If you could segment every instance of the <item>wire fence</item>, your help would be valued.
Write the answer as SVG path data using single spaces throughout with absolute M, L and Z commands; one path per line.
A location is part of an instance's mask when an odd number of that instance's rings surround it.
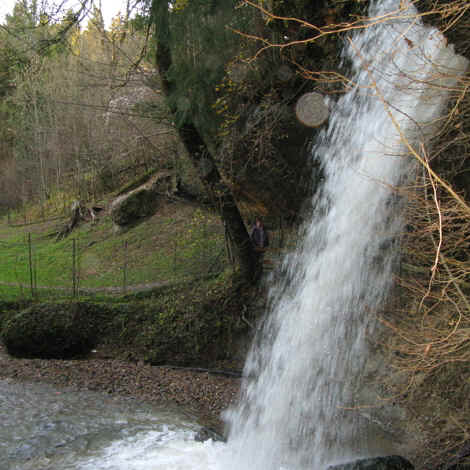
M 27 210 L 24 205 L 16 210 L 7 210 L 5 218 L 9 227 L 24 227 L 36 225 L 40 223 L 44 223 L 62 220 L 64 220 L 70 217 L 70 208 L 68 203 L 64 202 L 61 208 L 53 207 L 53 216 L 42 204 L 33 212 Z
M 0 298 L 17 299 L 77 298 L 81 296 L 100 295 L 119 295 L 156 288 L 161 286 L 220 273 L 234 262 L 229 238 L 224 230 L 214 231 L 212 226 L 202 223 L 184 237 L 176 238 L 161 248 L 152 247 L 151 241 L 120 236 L 99 242 L 77 237 L 70 237 L 60 241 L 51 240 L 47 235 L 25 232 L 17 242 L 0 241 Z M 280 219 L 271 222 L 268 226 L 270 237 L 270 247 L 265 257 L 265 269 L 272 269 L 289 240 L 284 230 L 284 222 Z
M 169 249 L 151 251 L 146 256 L 141 253 L 136 255 L 132 240 L 120 240 L 107 247 L 106 262 L 99 246 L 95 248 L 93 244 L 84 245 L 79 238 L 71 238 L 59 243 L 52 243 L 35 237 L 29 232 L 22 243 L 0 242 L 0 298 L 25 298 L 75 297 L 102 294 L 124 294 L 137 291 L 141 291 L 184 280 L 188 280 L 221 272 L 229 263 L 223 237 L 208 237 L 197 244 L 193 240 L 175 241 Z

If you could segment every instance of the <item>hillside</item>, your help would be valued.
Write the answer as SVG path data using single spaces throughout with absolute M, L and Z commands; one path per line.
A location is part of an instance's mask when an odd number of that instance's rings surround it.
M 66 238 L 57 240 L 57 233 L 68 220 L 64 217 L 58 220 L 23 224 L 13 223 L 13 215 L 10 220 L 13 225 L 8 225 L 6 217 L 0 229 L 0 246 L 3 263 L 0 274 L 2 285 L 9 286 L 8 293 L 14 298 L 22 288 L 27 298 L 30 294 L 32 274 L 34 295 L 43 298 L 47 295 L 47 288 L 56 288 L 56 294 L 60 296 L 60 289 L 68 289 L 70 294 L 75 282 L 77 294 L 112 291 L 124 293 L 126 289 L 136 290 L 137 286 L 166 284 L 222 272 L 228 267 L 223 228 L 219 218 L 212 212 L 205 210 L 198 205 L 174 200 L 163 204 L 152 217 L 121 233 L 117 233 L 109 214 L 109 208 L 104 208 L 95 221 L 83 222 Z M 31 242 L 31 268 L 29 254 L 29 238 Z

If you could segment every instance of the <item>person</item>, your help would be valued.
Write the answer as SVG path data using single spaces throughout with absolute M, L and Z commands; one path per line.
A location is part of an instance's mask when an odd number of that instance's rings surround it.
M 259 217 L 255 218 L 255 223 L 252 229 L 250 237 L 254 246 L 255 250 L 262 252 L 269 246 L 269 239 L 268 234 L 264 227 L 263 223 Z

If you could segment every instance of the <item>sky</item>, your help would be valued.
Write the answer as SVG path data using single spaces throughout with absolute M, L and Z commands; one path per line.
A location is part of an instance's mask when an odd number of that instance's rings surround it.
M 125 11 L 125 0 L 101 0 L 102 6 L 102 11 L 104 18 L 106 26 L 110 25 L 112 17 L 113 17 L 120 11 Z M 3 22 L 5 15 L 11 13 L 16 0 L 0 0 L 0 23 L 4 23 Z M 67 0 L 67 5 L 75 9 L 80 3 L 76 0 Z

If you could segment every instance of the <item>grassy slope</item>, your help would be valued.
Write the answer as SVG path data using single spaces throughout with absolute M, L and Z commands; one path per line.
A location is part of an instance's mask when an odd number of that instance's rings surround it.
M 180 202 L 165 202 L 154 216 L 123 233 L 115 233 L 107 210 L 95 224 L 84 223 L 64 240 L 56 241 L 54 234 L 65 220 L 10 227 L 5 218 L 0 225 L 0 298 L 4 300 L 30 296 L 31 273 L 29 266 L 29 255 L 28 238 L 30 233 L 32 244 L 33 282 L 40 288 L 36 291 L 40 297 L 49 294 L 44 287 L 54 288 L 51 295 L 69 294 L 73 284 L 73 244 L 75 239 L 77 281 L 81 289 L 98 290 L 115 287 L 123 291 L 125 271 L 127 286 L 164 283 L 202 276 L 213 270 L 221 271 L 226 267 L 223 228 L 218 217 L 191 204 Z

